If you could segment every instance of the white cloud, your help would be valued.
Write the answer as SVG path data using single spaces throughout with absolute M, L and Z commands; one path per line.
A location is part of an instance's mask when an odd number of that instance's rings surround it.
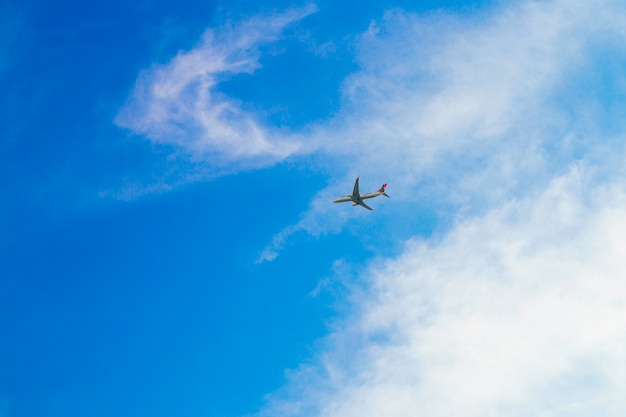
M 293 9 L 281 14 L 252 18 L 235 26 L 205 31 L 200 44 L 190 51 L 181 52 L 166 65 L 157 65 L 141 74 L 136 84 L 132 97 L 117 117 L 116 123 L 138 134 L 144 135 L 153 142 L 176 145 L 197 158 L 206 160 L 218 165 L 227 165 L 233 163 L 261 165 L 277 162 L 298 151 L 303 145 L 277 131 L 271 131 L 256 120 L 255 115 L 246 112 L 236 100 L 218 93 L 215 88 L 223 78 L 237 74 L 254 72 L 259 66 L 260 46 L 279 40 L 284 29 L 315 11 L 313 5 L 302 9 Z
M 587 188 L 588 172 L 575 166 L 567 175 L 554 180 L 542 195 L 511 202 L 476 219 L 463 222 L 437 243 L 413 240 L 400 258 L 370 266 L 368 290 L 354 294 L 354 312 L 335 328 L 317 362 L 291 376 L 290 393 L 275 394 L 264 413 L 275 416 L 287 415 L 354 416 L 512 416 L 545 415 L 618 416 L 626 412 L 626 331 L 626 189 L 623 183 Z

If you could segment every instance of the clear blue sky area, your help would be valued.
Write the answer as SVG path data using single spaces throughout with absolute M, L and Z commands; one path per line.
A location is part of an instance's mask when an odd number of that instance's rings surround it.
M 6 333 L 2 345 L 2 391 L 9 399 L 13 415 L 82 415 L 139 414 L 234 415 L 246 413 L 258 406 L 262 395 L 281 384 L 284 368 L 294 366 L 308 355 L 308 346 L 324 332 L 324 318 L 329 315 L 330 299 L 322 297 L 312 298 L 309 294 L 328 270 L 334 256 L 355 256 L 337 246 L 335 253 L 321 252 L 314 240 L 292 249 L 281 263 L 257 265 L 253 263 L 267 236 L 282 226 L 279 220 L 222 197 L 234 195 L 228 189 L 242 188 L 251 180 L 248 174 L 239 179 L 222 179 L 169 195 L 149 197 L 136 202 L 87 208 L 71 216 L 46 216 L 54 225 L 13 242 L 10 248 L 3 247 L 2 326 Z M 246 197 L 261 203 L 271 187 L 257 186 Z M 285 216 L 295 208 L 292 204 L 274 210 Z M 346 237 L 335 244 L 355 245 L 353 239 Z M 256 177 L 271 180 L 273 175 L 261 174 Z

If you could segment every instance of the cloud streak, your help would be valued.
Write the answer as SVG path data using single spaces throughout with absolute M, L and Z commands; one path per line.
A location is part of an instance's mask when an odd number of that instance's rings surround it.
M 314 12 L 316 7 L 310 6 L 301 9 L 293 9 L 280 14 L 252 18 L 237 25 L 207 30 L 198 46 L 189 51 L 181 52 L 166 65 L 156 65 L 140 74 L 131 98 L 115 120 L 118 125 L 158 143 L 175 145 L 194 157 L 219 165 L 226 165 L 234 163 L 261 165 L 277 162 L 299 151 L 301 144 L 277 131 L 270 131 L 251 114 L 242 109 L 238 101 L 217 92 L 216 87 L 223 79 L 239 74 L 250 74 L 259 68 L 260 47 L 280 39 L 285 28 Z

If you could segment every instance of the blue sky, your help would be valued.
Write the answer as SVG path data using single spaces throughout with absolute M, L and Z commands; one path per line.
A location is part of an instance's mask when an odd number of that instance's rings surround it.
M 621 416 L 625 412 L 626 338 L 626 194 L 625 179 L 626 7 L 608 0 L 592 6 L 583 1 L 509 2 L 409 1 L 325 2 L 184 2 L 6 2 L 0 3 L 0 190 L 4 196 L 0 210 L 0 417 L 45 416 L 323 416 L 490 415 Z M 387 183 L 391 199 L 372 199 L 373 212 L 329 202 L 349 192 L 358 174 L 363 192 Z

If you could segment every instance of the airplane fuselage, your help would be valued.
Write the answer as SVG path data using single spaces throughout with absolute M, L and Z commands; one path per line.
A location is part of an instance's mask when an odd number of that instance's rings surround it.
M 370 192 L 372 193 L 360 194 L 358 198 L 358 199 L 362 200 L 377 197 L 384 194 L 382 193 L 384 192 Z M 353 195 L 346 195 L 348 196 L 338 198 L 333 200 L 334 203 L 345 202 L 351 201 L 356 202 L 354 199 Z

